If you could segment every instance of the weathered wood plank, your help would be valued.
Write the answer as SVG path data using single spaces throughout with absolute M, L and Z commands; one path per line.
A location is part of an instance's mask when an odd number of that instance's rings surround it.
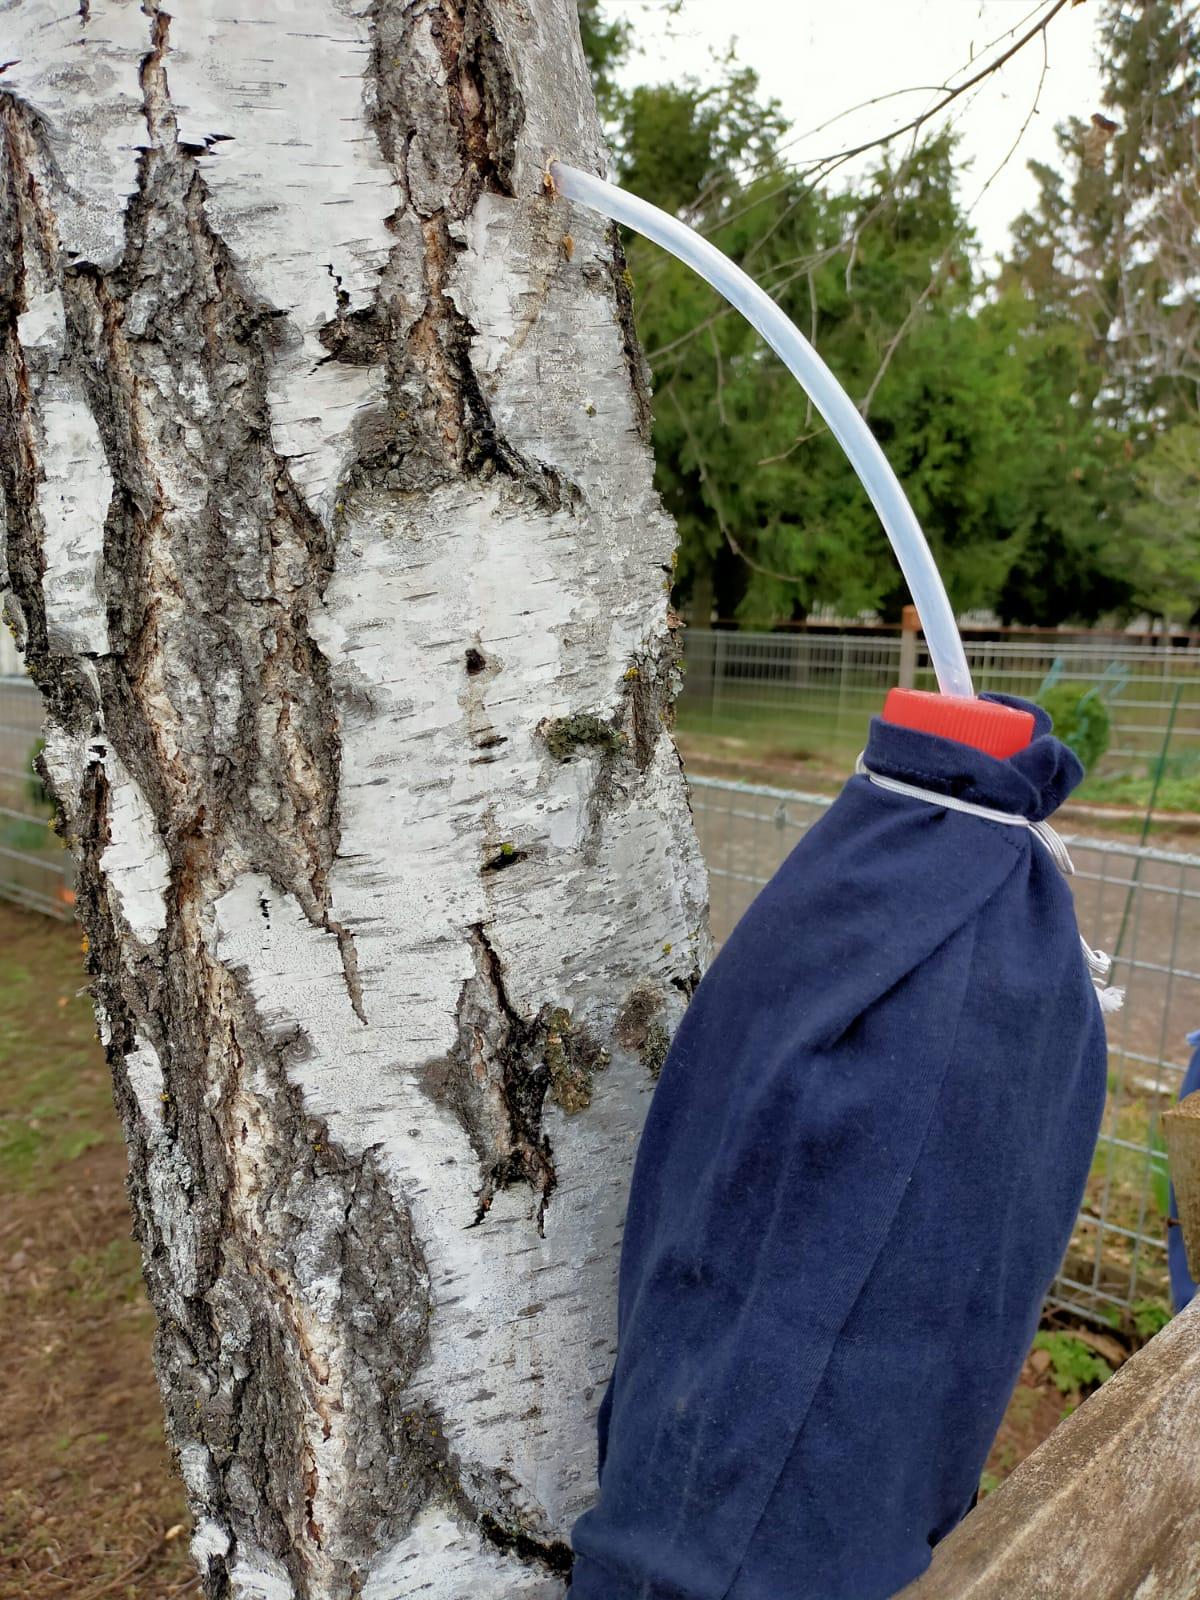
M 1176 1318 L 1071 1417 L 938 1548 L 930 1572 L 904 1592 L 904 1600 L 1176 1600 L 1200 1594 L 1200 1318 L 1200 1300 Z

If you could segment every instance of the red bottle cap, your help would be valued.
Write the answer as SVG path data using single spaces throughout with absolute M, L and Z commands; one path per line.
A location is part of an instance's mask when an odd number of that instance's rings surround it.
M 888 691 L 883 711 L 885 721 L 966 744 L 999 759 L 1007 758 L 1030 744 L 1034 730 L 1034 717 L 1030 712 L 984 700 L 897 688 Z

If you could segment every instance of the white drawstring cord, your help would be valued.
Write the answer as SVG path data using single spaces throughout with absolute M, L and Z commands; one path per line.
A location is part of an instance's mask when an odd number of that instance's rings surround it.
M 1040 841 L 1064 876 L 1075 876 L 1075 868 L 1064 841 L 1048 822 L 1031 820 L 1019 815 L 991 808 L 875 773 L 865 765 L 864 752 L 856 760 L 855 772 L 867 777 L 875 786 L 949 810 L 957 811 L 999 824 L 1025 828 Z M 1102 951 L 1092 949 L 1080 934 L 1080 942 L 1103 1013 L 1119 1011 L 1124 1001 L 1125 989 L 1106 985 L 1112 969 L 1112 958 Z

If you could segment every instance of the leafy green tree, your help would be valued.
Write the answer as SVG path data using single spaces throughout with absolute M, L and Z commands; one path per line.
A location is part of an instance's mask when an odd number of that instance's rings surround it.
M 1137 464 L 1136 480 L 1140 493 L 1126 512 L 1118 560 L 1128 566 L 1130 583 L 1147 609 L 1173 622 L 1200 624 L 1200 418 L 1177 423 L 1159 434 Z
M 998 599 L 1007 620 L 1055 621 L 1145 610 L 1164 617 L 1191 618 L 1197 605 L 1195 498 L 1189 539 L 1186 507 L 1200 385 L 1200 313 L 1193 287 L 1200 272 L 1200 28 L 1195 7 L 1174 0 L 1108 1 L 1101 22 L 1105 113 L 1059 127 L 1060 168 L 1034 163 L 1039 198 L 1014 224 L 1012 249 L 1000 277 L 1000 295 L 1025 308 L 1025 345 L 1037 355 L 1028 380 L 1042 388 L 1055 445 L 1061 446 L 1071 476 L 1056 483 L 1052 462 L 1032 455 L 1023 470 L 1038 487 L 1037 520 L 1025 554 Z
M 1091 360 L 1088 327 L 1010 280 L 993 298 L 979 316 L 1002 351 L 1002 375 L 1023 415 L 1019 436 L 1005 447 L 1010 518 L 1018 540 L 1011 566 L 990 601 L 1005 622 L 1046 626 L 1071 621 L 1087 621 L 1132 609 L 1133 591 L 1117 554 L 1122 534 L 1121 508 L 1132 490 L 1127 433 L 1097 406 L 1099 371 Z
M 610 124 L 620 115 L 623 99 L 616 80 L 616 73 L 627 61 L 631 47 L 631 29 L 627 21 L 605 18 L 600 0 L 578 0 L 578 9 L 583 47 L 591 74 L 598 107 L 603 120 Z
M 1172 0 L 1107 1 L 1101 16 L 1106 65 L 1105 113 L 1059 128 L 1060 162 L 1033 166 L 1038 199 L 1014 224 L 1011 249 L 997 276 L 985 276 L 959 199 L 954 140 L 933 136 L 839 190 L 817 189 L 782 160 L 779 107 L 761 101 L 754 75 L 728 56 L 711 86 L 688 80 L 609 93 L 613 143 L 622 182 L 697 226 L 758 280 L 808 334 L 861 407 L 910 495 L 958 608 L 994 606 L 1006 621 L 1053 624 L 1145 609 L 1170 617 L 1193 616 L 1200 598 L 1194 498 L 1200 359 L 1198 171 L 1199 33 L 1195 7 Z M 636 237 L 627 242 L 640 333 L 655 375 L 655 449 L 660 488 L 682 531 L 676 595 L 701 619 L 710 612 L 764 625 L 823 606 L 895 616 L 907 597 L 887 541 L 853 471 L 794 381 L 746 324 L 686 268 Z M 582 0 L 585 37 L 601 84 L 630 57 L 632 35 L 605 27 L 597 0 Z
M 970 231 L 956 197 L 953 142 L 944 136 L 921 145 L 901 164 L 883 162 L 856 191 L 824 196 L 776 168 L 758 175 L 716 206 L 703 224 L 715 243 L 750 270 L 816 343 L 841 380 L 864 403 L 871 425 L 904 483 L 939 559 L 953 598 L 961 608 L 992 603 L 1025 547 L 1036 516 L 1012 466 L 1042 442 L 1043 421 L 1032 406 L 1007 320 L 981 305 Z M 686 269 L 633 241 L 630 246 L 640 328 L 656 375 L 656 446 L 660 486 L 681 527 L 680 589 L 685 595 L 712 576 L 720 614 L 763 625 L 825 605 L 897 616 L 907 596 L 885 535 L 848 462 L 792 378 L 747 325 Z
M 1113 297 L 1113 321 L 1109 324 L 1110 364 L 1128 408 L 1141 421 L 1196 415 L 1200 374 L 1200 313 L 1195 288 L 1200 266 L 1200 12 L 1191 0 L 1109 0 L 1102 15 L 1101 50 L 1106 69 L 1105 106 L 1115 123 L 1107 142 L 1103 125 L 1083 137 L 1083 158 L 1076 180 L 1080 227 Z

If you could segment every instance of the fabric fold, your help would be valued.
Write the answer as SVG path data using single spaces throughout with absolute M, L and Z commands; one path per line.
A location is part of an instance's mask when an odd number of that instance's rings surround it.
M 1099 1124 L 1105 1085 L 1105 1036 L 1066 885 L 1031 832 L 890 793 L 857 776 L 795 849 L 734 931 L 689 1006 L 657 1087 L 636 1164 L 621 1262 L 618 1360 L 601 1415 L 601 1496 L 576 1526 L 573 1600 L 865 1600 L 892 1594 L 924 1568 L 932 1545 L 965 1511 L 1073 1224 Z M 865 756 L 869 769 L 1037 821 L 1049 815 L 1081 775 L 1040 712 L 1033 745 L 1003 763 L 965 746 L 875 721 Z

